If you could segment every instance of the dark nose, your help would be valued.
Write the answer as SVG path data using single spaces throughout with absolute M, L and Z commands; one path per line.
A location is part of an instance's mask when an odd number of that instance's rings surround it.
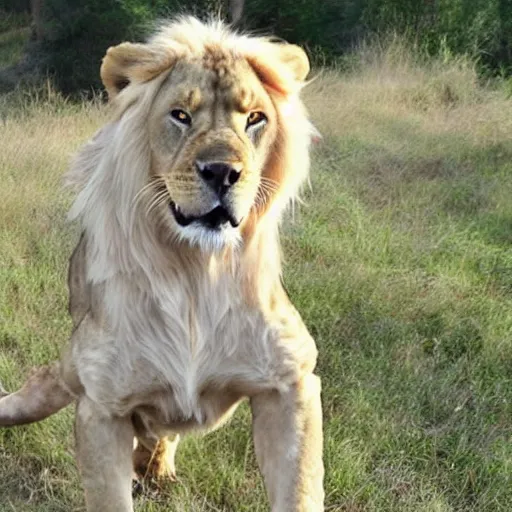
M 208 163 L 196 161 L 198 171 L 203 180 L 220 196 L 223 196 L 231 186 L 237 182 L 240 176 L 241 172 L 231 165 L 223 162 L 208 162 Z

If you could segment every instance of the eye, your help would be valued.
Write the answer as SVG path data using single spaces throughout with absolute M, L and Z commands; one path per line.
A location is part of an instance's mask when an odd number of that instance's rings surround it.
M 263 112 L 256 111 L 252 111 L 247 118 L 246 129 L 252 126 L 267 122 L 267 118 Z
M 188 126 L 191 124 L 192 120 L 191 116 L 186 112 L 184 110 L 178 109 L 173 109 L 170 113 L 171 117 L 179 123 L 183 125 Z

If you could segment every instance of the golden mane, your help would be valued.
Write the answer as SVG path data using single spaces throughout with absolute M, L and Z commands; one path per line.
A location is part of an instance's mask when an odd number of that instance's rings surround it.
M 80 219 L 85 230 L 94 234 L 90 277 L 95 281 L 100 281 L 119 270 L 129 271 L 135 264 L 146 268 L 149 275 L 162 269 L 157 259 L 168 261 L 168 254 L 162 254 L 161 245 L 144 212 L 144 204 L 135 200 L 148 181 L 151 156 L 144 124 L 155 96 L 175 62 L 184 58 L 204 59 L 212 55 L 221 63 L 228 57 L 247 60 L 260 78 L 277 111 L 277 134 L 262 173 L 263 177 L 279 185 L 265 192 L 265 202 L 255 205 L 242 228 L 244 245 L 241 251 L 229 251 L 221 259 L 237 259 L 236 267 L 244 267 L 245 280 L 251 283 L 251 295 L 264 286 L 263 276 L 274 282 L 280 271 L 278 228 L 281 217 L 287 206 L 297 198 L 301 186 L 307 178 L 309 167 L 309 148 L 314 129 L 308 120 L 299 93 L 309 68 L 301 52 L 294 56 L 293 45 L 274 43 L 267 39 L 235 34 L 218 21 L 205 24 L 186 16 L 170 23 L 163 23 L 155 35 L 145 44 L 126 43 L 109 49 L 103 63 L 101 74 L 112 101 L 113 121 L 98 132 L 77 157 L 66 179 L 77 187 L 78 195 L 70 214 L 71 219 Z M 119 81 L 129 81 L 131 87 L 118 88 Z M 182 245 L 174 245 L 175 252 L 188 249 Z M 254 283 L 254 276 L 258 276 L 259 283 Z M 282 64 L 292 62 L 292 67 Z M 115 190 L 116 197 L 109 195 Z M 259 240 L 263 235 L 264 243 Z

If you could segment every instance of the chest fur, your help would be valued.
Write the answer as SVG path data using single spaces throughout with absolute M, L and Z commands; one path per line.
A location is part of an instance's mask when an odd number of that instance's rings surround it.
M 163 407 L 184 418 L 201 418 L 203 394 L 220 391 L 244 395 L 257 388 L 275 387 L 287 372 L 288 348 L 279 344 L 279 326 L 274 326 L 257 308 L 249 307 L 233 282 L 225 280 L 193 290 L 177 284 L 158 287 L 149 294 L 134 282 L 112 282 L 102 289 L 102 326 L 98 328 L 95 340 L 81 345 L 75 354 L 81 381 L 90 397 L 119 414 L 126 414 L 135 407 L 153 404 L 155 397 L 165 396 Z

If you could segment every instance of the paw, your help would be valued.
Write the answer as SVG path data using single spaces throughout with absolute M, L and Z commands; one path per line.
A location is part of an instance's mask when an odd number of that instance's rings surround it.
M 171 468 L 164 464 L 159 464 L 152 462 L 148 464 L 140 464 L 134 467 L 134 480 L 138 482 L 158 482 L 169 481 L 173 482 L 177 481 L 176 472 L 174 468 Z
M 132 480 L 132 496 L 135 497 L 143 495 L 152 499 L 156 499 L 166 485 L 177 481 L 175 471 L 163 470 L 160 467 L 157 471 L 151 464 L 147 466 L 141 466 L 134 468 L 134 472 Z
M 167 441 L 161 438 L 157 443 L 152 453 L 142 446 L 138 446 L 133 453 L 133 459 L 135 479 L 141 482 L 157 482 L 169 481 L 173 482 L 177 481 L 176 472 L 173 460 L 168 456 L 167 447 Z

